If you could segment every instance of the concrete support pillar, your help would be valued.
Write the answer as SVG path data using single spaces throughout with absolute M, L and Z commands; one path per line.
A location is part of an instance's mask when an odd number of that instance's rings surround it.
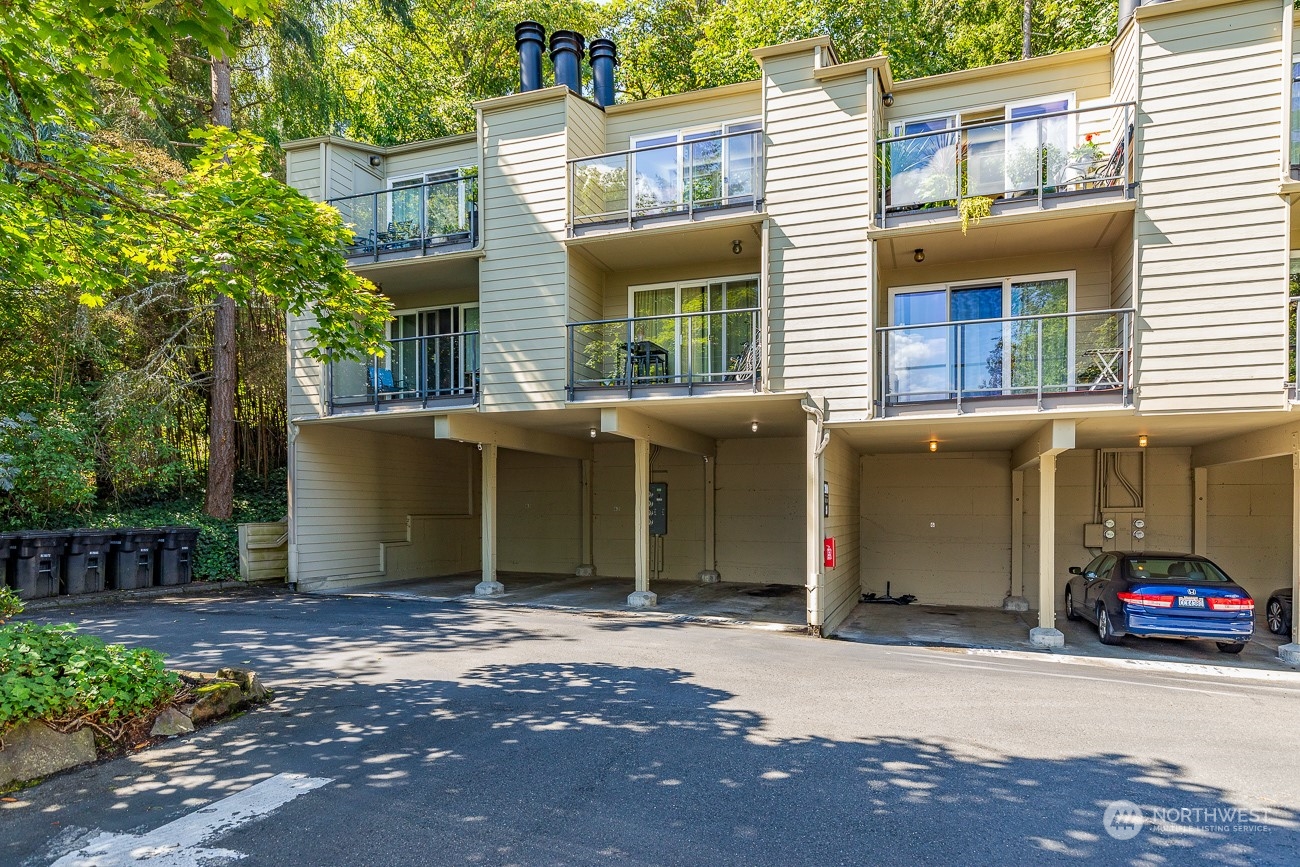
M 582 562 L 575 571 L 575 575 L 582 577 L 590 577 L 596 574 L 594 563 L 593 518 L 593 461 L 585 458 L 581 462 L 581 536 Z
M 814 635 L 820 635 L 824 620 L 824 594 L 823 589 L 824 565 L 824 545 L 822 499 L 822 461 L 818 446 L 820 426 L 815 416 L 810 413 L 806 420 L 806 494 L 805 509 L 806 525 L 805 530 L 807 582 L 807 615 L 809 628 Z
M 474 590 L 476 596 L 495 596 L 504 592 L 504 587 L 497 579 L 497 466 L 498 446 L 492 442 L 480 445 L 482 462 L 481 481 L 481 558 L 482 572 L 481 581 Z
M 702 583 L 716 583 L 721 579 L 716 567 L 715 476 L 716 470 L 716 461 L 704 456 L 703 521 L 704 560 L 703 568 L 697 576 Z
M 649 589 L 649 546 L 650 542 L 649 521 L 650 440 L 636 437 L 633 441 L 634 453 L 634 528 L 635 550 L 635 590 L 628 598 L 628 605 L 634 607 L 649 607 L 657 604 L 657 596 Z
M 1010 584 L 1008 596 L 1003 603 L 1003 610 L 1012 611 L 1029 611 L 1029 605 L 1024 593 L 1024 470 L 1014 469 L 1011 472 L 1011 507 Z
M 1207 547 L 1208 521 L 1208 467 L 1197 467 L 1193 469 L 1194 482 L 1193 511 L 1193 553 L 1206 557 Z
M 1039 460 L 1039 560 L 1038 564 L 1039 582 L 1038 626 L 1030 631 L 1031 644 L 1046 647 L 1058 647 L 1064 645 L 1064 636 L 1055 626 L 1055 567 L 1056 453 L 1044 453 Z
M 1289 665 L 1300 667 L 1300 618 L 1295 615 L 1294 601 L 1300 600 L 1300 451 L 1292 451 L 1292 519 L 1291 538 L 1292 556 L 1292 589 L 1293 609 L 1290 642 L 1279 647 L 1278 656 L 1283 662 Z

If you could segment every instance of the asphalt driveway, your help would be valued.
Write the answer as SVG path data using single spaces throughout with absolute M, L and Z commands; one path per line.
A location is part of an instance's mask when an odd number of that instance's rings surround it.
M 1294 748 L 1300 677 L 1286 673 L 1271 681 L 1059 665 L 1050 657 L 1002 658 L 927 648 L 875 646 L 665 620 L 387 598 L 346 599 L 241 592 L 223 597 L 180 597 L 65 611 L 105 638 L 160 647 L 184 668 L 251 665 L 279 692 L 273 704 L 233 721 L 124 758 L 53 778 L 0 804 L 0 864 L 49 864 L 104 834 L 148 835 L 230 807 L 225 799 L 297 775 L 314 781 L 311 791 L 210 833 L 202 844 L 248 865 L 593 864 L 726 864 L 1155 863 L 1293 864 L 1300 847 L 1300 760 Z M 1147 818 L 1136 834 L 1125 840 L 1106 831 L 1107 809 L 1131 801 Z M 151 863 L 200 863 L 188 848 Z

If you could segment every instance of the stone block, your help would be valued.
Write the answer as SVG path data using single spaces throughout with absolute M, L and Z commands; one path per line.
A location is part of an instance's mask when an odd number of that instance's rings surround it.
M 193 721 L 186 715 L 176 708 L 165 708 L 156 718 L 150 732 L 150 737 L 168 737 L 193 732 L 195 728 Z
M 88 727 L 66 734 L 58 732 L 39 722 L 30 722 L 15 727 L 1 735 L 5 747 L 0 752 L 0 785 L 34 779 L 94 761 L 97 756 L 93 733 Z

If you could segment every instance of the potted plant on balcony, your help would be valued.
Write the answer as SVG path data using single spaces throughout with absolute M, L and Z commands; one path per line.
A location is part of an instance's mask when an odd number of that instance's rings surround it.
M 1107 155 L 1100 146 L 1094 140 L 1094 133 L 1090 133 L 1085 136 L 1083 141 L 1068 153 L 1066 167 L 1068 181 L 1072 183 L 1081 183 L 1095 178 L 1101 173 L 1107 162 Z

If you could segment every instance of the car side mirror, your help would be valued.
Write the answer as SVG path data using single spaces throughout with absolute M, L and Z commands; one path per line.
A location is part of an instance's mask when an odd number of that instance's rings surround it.
M 1069 574 L 1076 575 L 1082 575 L 1082 568 L 1078 566 L 1071 566 L 1068 570 Z

